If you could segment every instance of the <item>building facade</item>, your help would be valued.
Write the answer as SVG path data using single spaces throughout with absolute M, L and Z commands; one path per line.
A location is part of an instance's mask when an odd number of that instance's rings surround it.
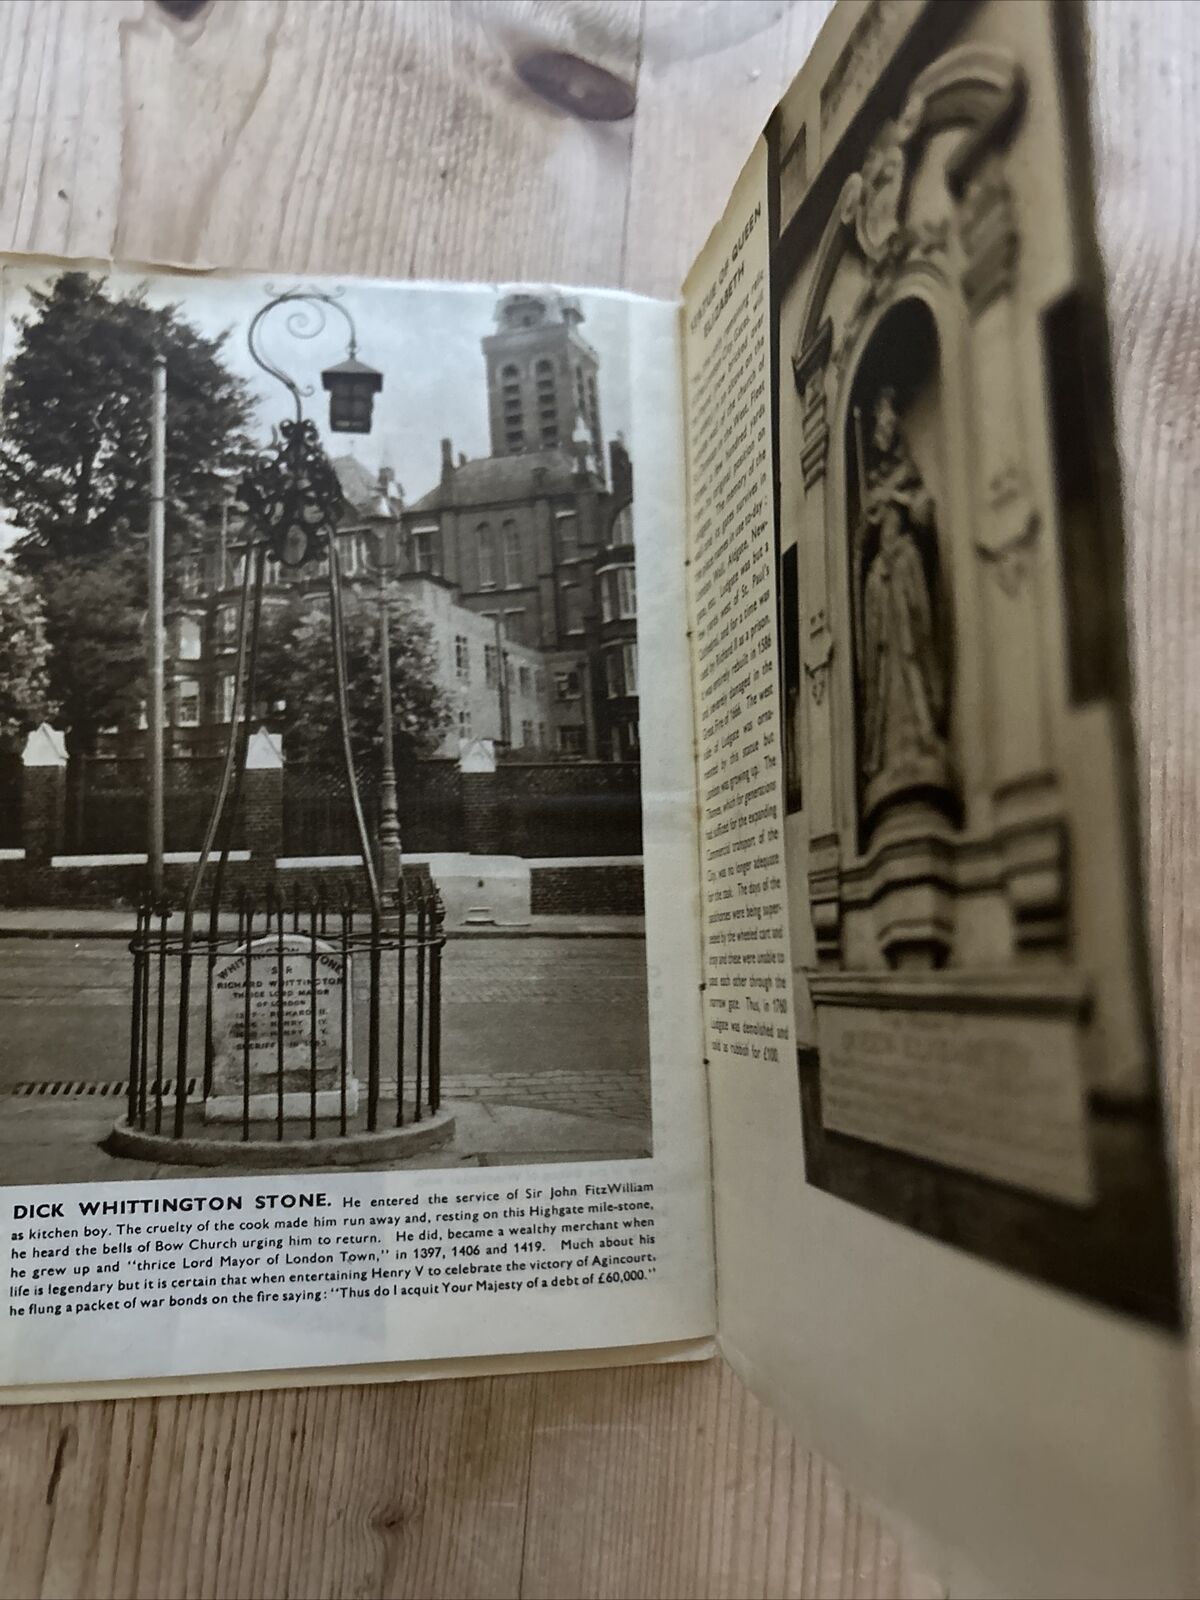
M 580 332 L 584 317 L 577 300 L 554 292 L 519 292 L 499 299 L 495 331 L 481 341 L 492 453 L 470 461 L 443 439 L 440 481 L 409 505 L 388 468 L 373 476 L 350 454 L 334 461 L 347 505 L 337 537 L 343 578 L 348 585 L 376 585 L 381 563 L 430 625 L 439 679 L 453 710 L 439 754 L 456 754 L 460 738 L 493 739 L 501 749 L 549 758 L 630 761 L 639 757 L 632 469 L 623 440 L 611 441 L 605 461 L 599 402 L 599 358 Z M 247 545 L 244 525 L 232 499 L 213 514 L 191 554 L 175 564 L 168 604 L 168 713 L 176 753 L 211 751 L 222 740 L 233 713 L 239 602 Z M 298 588 L 322 589 L 328 578 L 324 560 L 295 571 L 267 562 L 263 607 L 284 605 Z M 256 707 L 268 725 L 281 706 Z

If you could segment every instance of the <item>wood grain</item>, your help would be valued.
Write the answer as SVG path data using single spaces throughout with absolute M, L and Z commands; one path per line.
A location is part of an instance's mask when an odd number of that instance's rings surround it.
M 9 0 L 0 7 L 0 246 L 6 249 L 310 271 L 504 280 L 557 278 L 673 295 L 778 94 L 801 63 L 828 5 L 746 0 L 732 6 L 660 0 L 565 5 L 497 0 L 215 0 L 194 22 L 178 23 L 142 0 Z M 6 1596 L 914 1596 L 939 1592 L 911 1551 L 862 1508 L 828 1465 L 802 1450 L 725 1368 L 711 1365 L 25 1408 L 0 1413 L 0 1593 Z M 1188 1217 L 1196 1179 L 1196 1105 L 1184 1047 L 1200 1022 L 1193 972 L 1200 954 L 1195 685 L 1200 679 L 1200 556 L 1193 533 L 1200 437 L 1195 398 L 1200 322 L 1196 236 L 1200 183 L 1192 125 L 1200 81 L 1200 17 L 1191 3 L 1139 3 L 1094 9 L 1102 236 L 1112 277 L 1119 402 L 1132 529 L 1131 566 L 1153 917 L 1160 962 L 1166 1055 Z M 638 111 L 625 124 L 585 124 L 546 105 L 519 84 L 512 61 L 531 41 L 578 51 L 638 85 Z
M 1200 499 L 1200 255 L 1200 158 L 1194 132 L 1200 84 L 1200 14 L 1185 0 L 1147 6 L 1121 0 L 1092 8 L 1092 89 L 1099 234 L 1106 267 L 1125 505 L 1128 566 L 1152 967 L 1157 979 L 1168 1106 L 1179 1163 L 1182 1242 L 1194 1286 L 1200 1282 L 1200 1231 L 1197 1227 L 1200 1139 L 1196 1096 L 1195 1043 L 1200 1030 L 1200 755 L 1197 744 L 1200 710 L 1200 553 L 1194 531 Z

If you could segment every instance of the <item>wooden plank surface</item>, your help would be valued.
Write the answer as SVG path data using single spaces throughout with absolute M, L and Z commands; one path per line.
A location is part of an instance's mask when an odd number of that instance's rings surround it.
M 552 278 L 672 294 L 704 238 L 751 142 L 815 36 L 826 2 L 675 0 L 524 0 L 214 0 L 192 21 L 175 21 L 151 0 L 8 0 L 0 6 L 1 248 L 297 270 L 493 279 Z M 0 1414 L 0 1593 L 7 1596 L 886 1596 L 939 1592 L 914 1555 L 856 1501 L 829 1466 L 801 1449 L 728 1372 L 716 1365 L 17 1409 Z M 1200 440 L 1195 397 L 1200 328 L 1194 115 L 1200 78 L 1200 22 L 1191 3 L 1138 3 L 1095 8 L 1103 235 L 1112 275 L 1121 420 L 1132 516 L 1132 571 L 1153 921 L 1160 964 L 1169 1085 L 1190 1220 L 1197 1116 L 1183 1041 L 1195 1036 L 1198 939 L 1196 685 L 1200 666 L 1200 554 L 1193 532 Z M 637 85 L 635 116 L 604 126 L 555 110 L 521 85 L 513 66 L 534 43 L 577 51 Z

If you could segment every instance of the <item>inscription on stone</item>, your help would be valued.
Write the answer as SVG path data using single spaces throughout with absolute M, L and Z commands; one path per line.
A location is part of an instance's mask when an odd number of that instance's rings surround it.
M 817 1007 L 823 1124 L 828 1129 L 1066 1202 L 1083 1206 L 1094 1201 L 1078 1024 L 1072 1019 L 835 1005 Z
M 340 1112 L 342 971 L 340 960 L 328 945 L 317 942 L 315 963 L 310 939 L 300 934 L 266 937 L 218 960 L 213 972 L 213 1090 L 204 1110 L 208 1120 L 241 1119 L 247 1078 L 252 1121 L 277 1117 L 280 1078 L 282 1074 L 285 1117 L 308 1116 L 314 1075 L 320 1116 L 332 1116 Z M 351 1071 L 351 1029 L 347 1031 L 346 1056 L 348 1112 L 356 1109 L 357 1087 Z

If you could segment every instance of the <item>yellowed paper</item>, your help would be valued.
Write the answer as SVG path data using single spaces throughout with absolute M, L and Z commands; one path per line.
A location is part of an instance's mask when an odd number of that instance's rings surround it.
M 1070 562 L 1112 560 L 1101 510 L 1083 499 L 1076 447 L 1082 400 L 1065 401 L 1080 348 L 1063 334 L 1091 291 L 1070 188 L 1067 147 L 1076 127 L 1054 65 L 1068 7 L 987 5 L 970 12 L 901 4 L 840 6 L 752 158 L 686 286 L 684 322 L 705 927 L 706 1027 L 716 1207 L 720 1347 L 741 1373 L 879 1505 L 911 1520 L 954 1593 L 1187 1593 L 1191 1583 L 1190 1427 L 1166 1180 L 1140 1003 L 1129 868 L 1132 813 L 1120 809 L 1122 625 L 1079 589 Z M 794 1043 L 774 1061 L 752 1047 L 734 1052 L 720 956 L 765 994 L 779 968 L 751 922 L 725 942 L 723 848 L 762 829 L 784 835 Z M 749 290 L 762 271 L 772 290 L 753 310 L 775 340 L 775 370 L 730 371 L 720 428 L 703 382 L 735 253 Z M 773 703 L 765 750 L 782 750 L 763 819 L 721 803 L 720 782 L 743 771 L 761 684 Z M 778 519 L 707 519 L 708 487 L 718 472 L 751 505 L 778 487 Z M 765 631 L 733 568 L 772 569 Z M 978 870 L 994 840 L 1021 838 L 993 875 Z M 1121 1222 L 1122 1192 L 1147 1220 L 1133 1233 Z M 761 458 L 775 400 L 778 455 Z M 750 617 L 720 637 L 731 599 Z
M 135 976 L 133 910 L 147 857 L 106 847 L 119 805 L 91 814 L 91 848 L 46 839 L 61 827 L 72 741 L 48 721 L 25 744 L 26 816 L 49 820 L 0 861 L 18 909 L 0 993 L 6 1119 L 0 1143 L 0 1381 L 5 1399 L 48 1398 L 75 1384 L 115 1393 L 308 1380 L 320 1369 L 339 1381 L 505 1369 L 620 1349 L 701 1351 L 715 1328 L 706 1114 L 700 1023 L 691 700 L 684 598 L 682 449 L 677 308 L 605 292 L 304 280 L 285 289 L 249 274 L 190 274 L 11 258 L 3 266 L 7 444 L 38 455 L 38 413 L 16 443 L 18 386 L 58 382 L 28 331 L 88 300 L 133 371 L 154 352 L 139 342 L 140 318 L 212 341 L 260 462 L 296 401 L 334 465 L 345 503 L 334 526 L 347 615 L 368 661 L 391 626 L 399 744 L 407 716 L 401 628 L 419 640 L 446 704 L 418 759 L 400 767 L 401 812 L 429 773 L 461 794 L 438 825 L 464 834 L 454 849 L 405 846 L 407 947 L 386 904 L 382 953 L 367 949 L 362 860 L 287 849 L 263 824 L 305 775 L 306 719 L 294 709 L 322 665 L 292 639 L 287 683 L 273 688 L 264 659 L 246 742 L 233 748 L 251 819 L 230 854 L 217 941 L 192 952 L 189 1027 L 180 1028 L 182 901 L 200 851 L 168 848 L 163 869 L 174 914 Z M 192 397 L 180 354 L 167 360 L 169 780 L 205 771 L 201 735 L 221 749 L 245 702 L 235 674 L 239 587 L 252 537 L 232 464 L 208 505 L 171 473 Z M 302 603 L 310 635 L 329 628 L 328 553 L 306 564 L 272 543 L 263 560 L 263 633 Z M 371 434 L 346 441 L 327 393 L 345 355 L 346 320 L 379 379 Z M 91 790 L 142 762 L 136 705 L 126 724 L 98 729 Z M 523 839 L 497 844 L 469 828 L 504 829 L 497 798 L 502 783 L 538 787 L 541 808 Z M 32 496 L 1 537 L 18 566 L 58 537 L 53 517 Z M 592 917 L 545 900 L 644 875 L 644 920 L 628 900 Z M 120 521 L 89 525 L 94 546 L 146 538 Z M 368 681 L 352 714 L 371 724 L 383 715 Z M 425 876 L 442 894 L 444 944 L 437 943 Z M 55 422 L 67 450 L 89 420 L 74 413 Z M 265 369 L 245 340 L 264 315 Z M 87 554 L 83 538 L 58 550 L 60 567 Z M 136 428 L 122 447 L 150 473 Z M 359 909 L 341 944 L 347 883 Z M 359 764 L 374 785 L 381 756 L 367 749 Z M 288 395 L 268 380 L 275 368 L 295 375 Z M 177 786 L 167 829 L 187 822 Z

